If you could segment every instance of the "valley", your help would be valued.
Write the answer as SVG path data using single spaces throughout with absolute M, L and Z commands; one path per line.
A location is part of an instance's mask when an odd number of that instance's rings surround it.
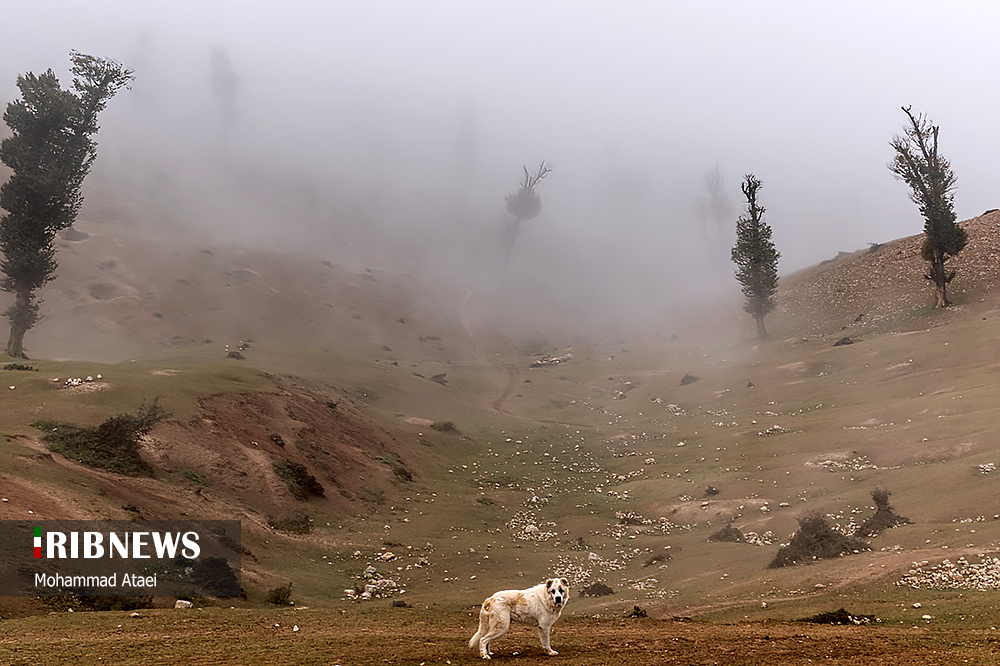
M 518 304 L 501 290 L 453 288 L 378 269 L 350 268 L 312 258 L 218 248 L 172 248 L 105 225 L 80 225 L 88 239 L 62 242 L 65 270 L 46 296 L 46 321 L 31 333 L 30 369 L 0 370 L 4 392 L 0 425 L 2 518 L 154 519 L 238 517 L 243 524 L 243 599 L 201 602 L 223 628 L 244 621 L 220 616 L 228 609 L 283 626 L 302 616 L 302 627 L 344 619 L 344 631 L 378 632 L 377 624 L 393 621 L 455 635 L 424 658 L 461 662 L 477 605 L 495 589 L 529 586 L 550 575 L 569 579 L 574 597 L 552 635 L 586 650 L 583 634 L 620 626 L 635 608 L 672 635 L 716 629 L 727 636 L 745 623 L 769 635 L 804 632 L 795 621 L 838 608 L 877 619 L 877 632 L 991 632 L 1000 583 L 1000 511 L 995 502 L 1000 447 L 997 388 L 1000 305 L 990 280 L 972 270 L 992 248 L 997 213 L 968 222 L 971 240 L 949 312 L 926 310 L 926 294 L 887 277 L 875 298 L 861 279 L 878 260 L 886 275 L 914 267 L 910 238 L 788 277 L 769 340 L 756 342 L 738 306 L 700 304 L 656 329 L 618 338 L 584 335 L 570 323 L 501 326 Z M 51 453 L 33 421 L 48 420 L 91 425 L 155 399 L 171 414 L 142 443 L 153 477 L 123 477 Z M 849 533 L 873 513 L 873 490 L 888 489 L 894 510 L 911 521 L 867 540 L 871 549 L 775 570 L 767 566 L 808 515 L 821 514 L 838 532 Z M 42 601 L 7 598 L 0 615 L 31 630 L 52 621 Z M 322 486 L 322 493 L 299 497 L 276 471 L 279 462 L 298 464 Z M 267 593 L 289 582 L 297 611 L 268 609 Z M 178 615 L 152 608 L 139 614 L 169 633 Z M 504 651 L 535 649 L 522 633 L 500 642 Z M 740 531 L 742 543 L 712 540 L 726 526 Z M 824 640 L 839 641 L 851 628 L 823 630 Z M 76 616 L 64 629 L 85 645 Z M 815 294 L 838 288 L 840 304 Z M 142 272 L 131 263 L 132 256 L 145 256 Z

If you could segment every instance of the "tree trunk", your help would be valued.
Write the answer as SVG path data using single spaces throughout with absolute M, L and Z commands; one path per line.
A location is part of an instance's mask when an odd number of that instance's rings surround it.
M 767 332 L 764 324 L 764 320 L 763 316 L 756 316 L 755 319 L 757 327 L 757 335 L 758 339 L 763 339 L 769 337 Z
M 945 308 L 950 306 L 950 302 L 947 297 L 946 288 L 948 280 L 945 271 L 944 262 L 944 258 L 937 253 L 932 263 L 931 273 L 935 284 L 935 298 L 936 296 L 935 308 Z
M 510 258 L 515 241 L 519 233 L 521 219 L 519 216 L 515 216 L 514 222 L 505 228 L 505 236 L 503 245 L 505 264 L 509 264 Z
M 10 335 L 6 350 L 8 356 L 16 358 L 27 358 L 23 349 L 23 337 L 30 327 L 32 310 L 31 306 L 32 294 L 30 290 L 21 289 L 17 291 L 15 304 L 8 312 L 10 323 Z

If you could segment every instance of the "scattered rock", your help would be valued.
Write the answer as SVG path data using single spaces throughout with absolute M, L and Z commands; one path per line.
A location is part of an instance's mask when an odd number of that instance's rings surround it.
M 567 354 L 561 357 L 545 356 L 531 363 L 529 367 L 534 368 L 557 365 L 568 361 L 572 359 L 572 354 Z
M 700 377 L 694 376 L 689 374 L 685 374 L 680 383 L 681 386 L 689 385 L 700 380 Z
M 854 344 L 854 341 L 849 337 L 843 337 L 834 343 L 833 347 L 836 347 Z

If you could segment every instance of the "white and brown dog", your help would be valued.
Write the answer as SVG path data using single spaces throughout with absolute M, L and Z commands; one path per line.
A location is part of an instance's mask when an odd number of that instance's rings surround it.
M 551 579 L 525 590 L 507 590 L 497 592 L 484 601 L 481 608 L 479 628 L 469 642 L 470 649 L 478 649 L 482 658 L 487 659 L 491 658 L 490 646 L 493 641 L 506 633 L 513 621 L 537 627 L 543 650 L 550 656 L 559 654 L 550 647 L 550 628 L 559 617 L 569 597 L 568 582 L 565 578 Z

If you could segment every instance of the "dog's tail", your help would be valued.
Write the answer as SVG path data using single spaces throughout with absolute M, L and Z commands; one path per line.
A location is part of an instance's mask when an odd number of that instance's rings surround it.
M 481 630 L 477 630 L 477 632 L 473 635 L 468 644 L 469 648 L 476 651 L 479 647 L 481 635 Z

